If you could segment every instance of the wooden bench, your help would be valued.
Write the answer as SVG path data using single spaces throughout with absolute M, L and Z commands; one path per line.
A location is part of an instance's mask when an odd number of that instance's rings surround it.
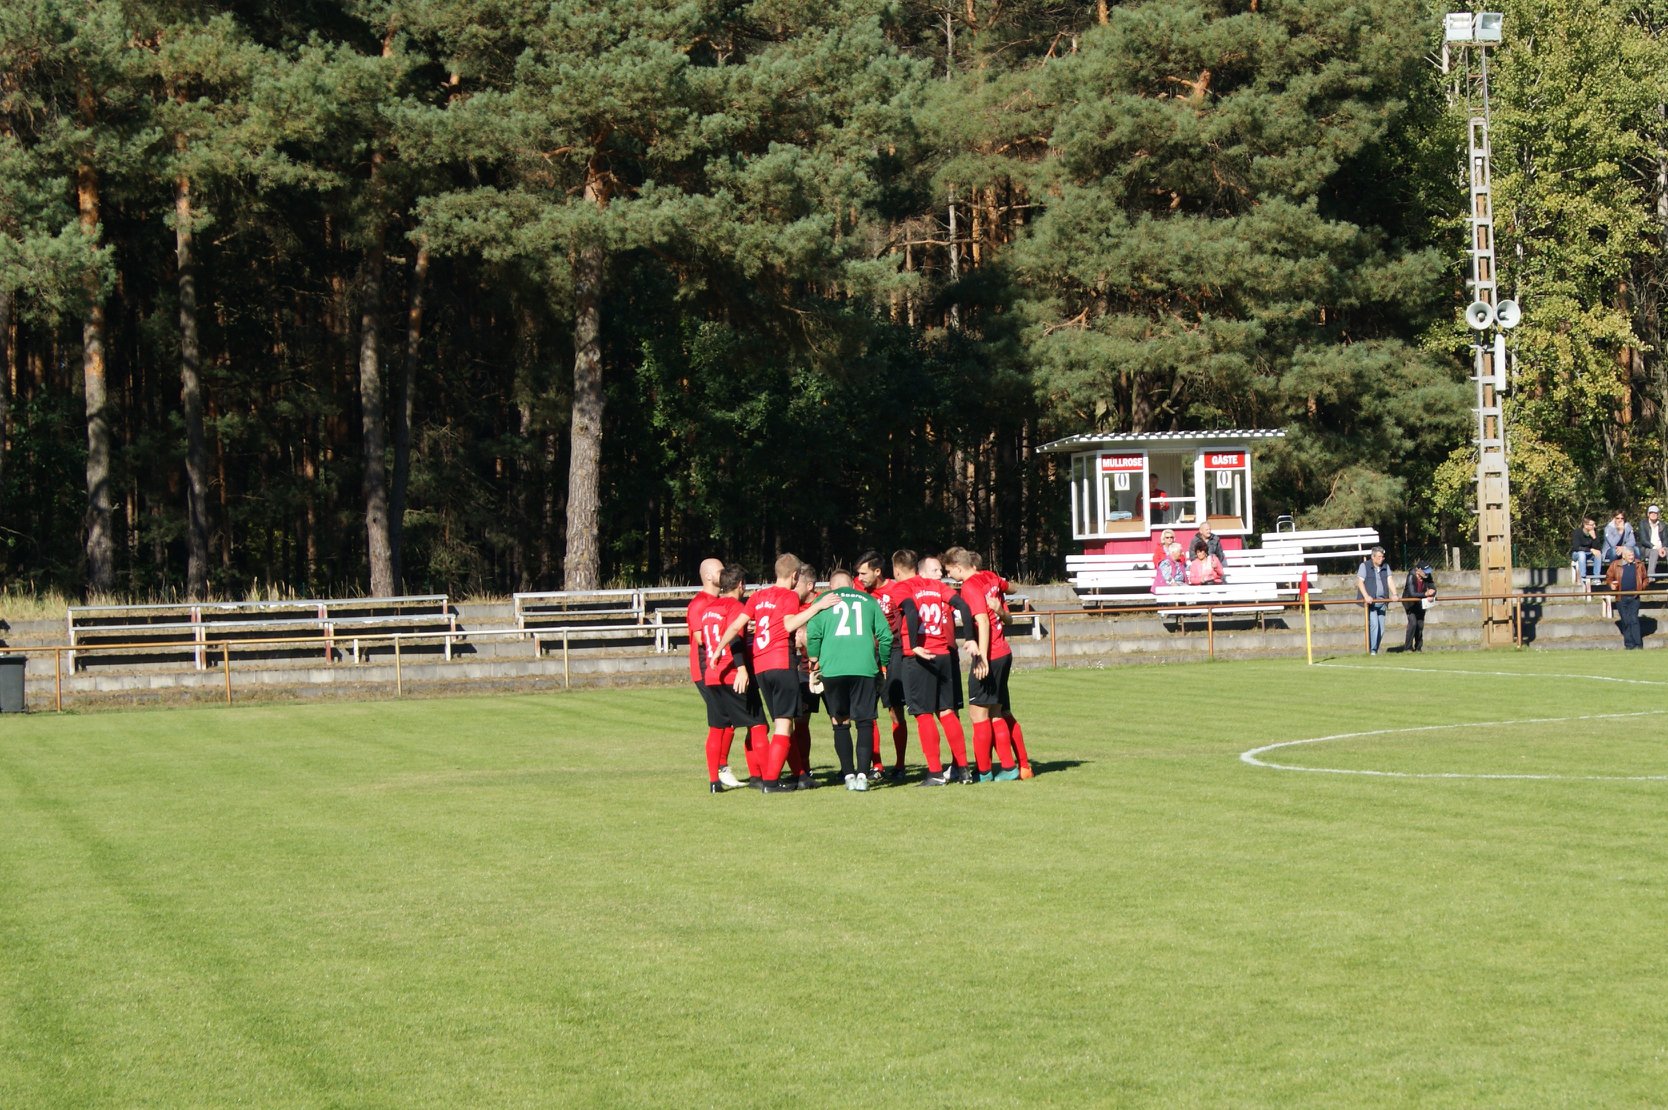
M 337 638 L 350 639 L 352 660 L 361 660 L 359 638 L 350 635 L 356 631 L 367 637 L 396 633 L 441 642 L 448 660 L 460 635 L 456 611 L 446 594 L 373 598 L 321 599 L 68 607 L 66 615 L 70 668 L 76 667 L 76 647 L 115 647 L 132 654 L 190 655 L 197 669 L 206 669 L 208 644 L 225 643 L 228 650 L 244 641 L 250 650 L 281 651 L 279 646 L 260 642 L 275 639 L 317 640 L 327 660 L 335 660 Z

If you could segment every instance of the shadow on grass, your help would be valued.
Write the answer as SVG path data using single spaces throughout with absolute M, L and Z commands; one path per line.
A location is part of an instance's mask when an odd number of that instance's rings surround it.
M 1040 777 L 1051 774 L 1066 772 L 1085 765 L 1093 761 L 1083 760 L 1059 760 L 1043 761 L 1033 760 L 1031 764 L 1035 776 Z

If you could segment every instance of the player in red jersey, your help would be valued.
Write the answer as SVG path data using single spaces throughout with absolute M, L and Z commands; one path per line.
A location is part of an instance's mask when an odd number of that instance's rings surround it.
M 808 789 L 818 785 L 811 773 L 811 738 L 810 715 L 816 711 L 820 703 L 819 695 L 811 691 L 811 671 L 806 652 L 806 629 L 802 627 L 794 632 L 794 661 L 796 680 L 799 685 L 799 713 L 794 719 L 788 764 L 799 788 Z M 801 563 L 795 582 L 795 590 L 803 607 L 811 603 L 816 593 L 817 575 L 816 568 L 807 563 Z
M 903 683 L 902 617 L 889 592 L 895 581 L 887 576 L 879 552 L 869 551 L 859 558 L 856 575 L 859 586 L 879 603 L 886 617 L 892 638 L 891 656 L 880 679 L 880 700 L 889 712 L 895 755 L 894 778 L 900 781 L 904 777 L 908 734 L 905 697 Z M 884 778 L 885 762 L 877 740 L 873 755 L 873 778 Z
M 770 746 L 758 785 L 765 793 L 782 793 L 795 789 L 795 782 L 781 783 L 780 774 L 792 745 L 793 719 L 799 715 L 799 687 L 792 649 L 793 634 L 819 610 L 832 602 L 824 601 L 814 608 L 802 609 L 796 589 L 800 559 L 785 553 L 774 562 L 775 584 L 755 592 L 731 621 L 717 644 L 721 650 L 740 636 L 751 621 L 754 627 L 751 642 L 752 678 L 762 694 L 773 722 Z
M 981 781 L 1009 781 L 1032 776 L 1020 726 L 1012 712 L 1009 688 L 1013 652 L 1005 637 L 1006 599 L 1010 583 L 995 573 L 981 568 L 978 554 L 954 547 L 943 555 L 948 572 L 962 583 L 961 594 L 972 615 L 979 639 L 980 657 L 973 666 L 968 689 L 969 713 L 973 723 L 975 757 Z M 993 745 L 1002 770 L 994 770 L 991 757 Z
M 701 616 L 706 607 L 719 596 L 719 581 L 724 567 L 719 559 L 709 558 L 700 564 L 701 588 L 689 602 L 686 612 L 686 628 L 688 637 L 690 675 L 705 705 L 708 728 L 706 750 L 711 792 L 716 793 L 742 785 L 733 775 L 728 765 L 728 756 L 733 744 L 734 728 L 726 723 L 723 710 L 711 695 L 705 683 L 705 661 L 701 638 Z
M 705 695 L 710 707 L 709 719 L 730 730 L 741 729 L 748 735 L 745 744 L 749 772 L 755 782 L 760 782 L 768 749 L 768 735 L 757 691 L 748 684 L 748 661 L 722 642 L 725 630 L 743 609 L 740 599 L 745 588 L 745 572 L 738 564 L 723 568 L 718 581 L 718 595 L 710 599 L 700 608 L 700 634 Z M 715 752 L 709 734 L 708 764 L 713 793 L 724 789 L 719 770 L 714 765 Z M 744 653 L 745 644 L 736 646 Z
M 947 584 L 919 576 L 917 558 L 912 551 L 900 550 L 893 557 L 895 573 L 912 572 L 890 588 L 903 616 L 905 643 L 904 675 L 908 705 L 914 714 L 928 772 L 919 785 L 932 786 L 971 781 L 967 768 L 965 735 L 956 709 L 952 669 L 959 667 L 955 655 L 954 607 L 964 605 Z M 940 725 L 950 746 L 953 766 L 947 774 L 943 767 L 939 745 Z

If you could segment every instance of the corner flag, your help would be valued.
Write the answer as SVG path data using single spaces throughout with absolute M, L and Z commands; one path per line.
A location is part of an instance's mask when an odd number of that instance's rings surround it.
M 1299 596 L 1303 605 L 1305 629 L 1305 637 L 1307 661 L 1309 665 L 1313 665 L 1312 635 L 1308 577 L 1306 570 L 1301 573 L 1299 588 Z

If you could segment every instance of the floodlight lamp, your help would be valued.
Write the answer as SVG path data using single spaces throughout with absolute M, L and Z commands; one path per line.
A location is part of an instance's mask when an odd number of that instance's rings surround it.
M 1455 12 L 1445 14 L 1444 27 L 1444 40 L 1451 44 L 1474 45 L 1493 45 L 1503 42 L 1503 14 L 1496 12 L 1473 13 L 1467 12 Z

